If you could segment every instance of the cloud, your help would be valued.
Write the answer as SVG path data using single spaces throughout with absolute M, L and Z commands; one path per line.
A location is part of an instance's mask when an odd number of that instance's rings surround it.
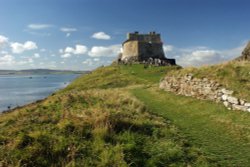
M 12 52 L 15 53 L 19 54 L 24 52 L 24 51 L 37 49 L 38 48 L 35 42 L 31 41 L 26 41 L 24 44 L 16 42 L 10 44 L 11 49 L 12 47 Z
M 0 56 L 0 65 L 11 65 L 15 63 L 15 60 L 13 59 L 15 59 L 12 55 L 8 54 L 7 54 L 3 56 Z
M 111 39 L 111 36 L 107 34 L 104 32 L 97 32 L 93 34 L 92 37 L 93 38 L 103 40 L 107 40 Z
M 73 55 L 78 55 L 85 54 L 89 51 L 88 50 L 87 46 L 83 45 L 81 45 L 77 44 L 76 46 L 75 44 L 75 48 L 71 47 L 67 47 L 63 50 L 64 49 L 59 49 L 59 53 L 63 55 L 60 56 L 63 58 L 68 58 L 72 56 Z
M 163 49 L 165 53 L 172 51 L 174 47 L 171 45 L 165 45 L 164 44 Z
M 72 36 L 71 35 L 71 33 L 66 33 L 66 37 Z
M 78 30 L 75 28 L 63 27 L 59 29 L 61 30 L 59 31 L 65 32 L 66 33 L 66 37 L 70 37 L 72 32 L 76 32 Z
M 35 53 L 33 57 L 36 58 L 40 58 L 40 54 L 39 53 Z
M 66 54 L 61 55 L 61 58 L 68 58 L 72 56 L 72 55 L 68 53 L 64 53 Z
M 63 32 L 74 32 L 78 30 L 76 28 L 72 28 L 62 27 L 60 30 Z
M 168 58 L 175 58 L 178 64 L 182 66 L 198 66 L 215 64 L 220 63 L 231 60 L 239 56 L 246 45 L 247 44 L 244 44 L 240 46 L 235 48 L 224 50 L 220 50 L 212 49 L 207 47 L 201 46 L 190 48 L 181 48 L 171 47 L 173 48 L 169 50 L 164 49 L 165 53 L 166 54 Z
M 113 45 L 105 47 L 106 46 L 93 46 L 89 52 L 88 53 L 89 56 L 92 57 L 103 57 L 101 56 L 110 57 L 114 57 L 118 55 L 121 51 L 121 45 L 119 44 L 117 45 Z
M 62 53 L 63 55 L 64 51 L 63 49 L 59 49 L 58 51 L 61 55 Z
M 81 63 L 87 65 L 89 66 L 92 66 L 93 65 L 93 61 L 90 59 L 86 59 L 86 60 Z
M 88 49 L 86 46 L 82 45 L 76 45 L 75 48 L 70 47 L 66 47 L 64 50 L 60 49 L 59 51 L 62 55 L 60 56 L 63 58 L 68 58 L 72 56 L 73 55 L 79 55 L 87 53 Z
M 30 24 L 27 26 L 29 29 L 38 30 L 47 29 L 53 27 L 53 25 L 47 24 Z
M 4 36 L 0 35 L 0 48 L 7 44 L 8 42 L 8 38 Z
M 100 61 L 100 59 L 98 58 L 94 58 L 93 61 Z

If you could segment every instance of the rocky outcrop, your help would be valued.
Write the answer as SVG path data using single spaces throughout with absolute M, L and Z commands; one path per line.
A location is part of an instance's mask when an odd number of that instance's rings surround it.
M 223 103 L 225 107 L 226 107 L 230 110 L 237 110 L 246 111 L 250 112 L 250 103 L 245 100 L 241 99 L 238 98 L 233 96 L 233 91 L 225 88 L 217 82 L 210 80 L 206 78 L 201 79 L 197 78 L 194 78 L 192 74 L 187 74 L 187 75 L 180 77 L 171 76 L 167 76 L 163 79 L 161 81 L 159 87 L 167 91 L 173 92 L 177 94 L 187 96 L 191 96 L 200 99 L 211 100 L 219 103 L 219 102 Z
M 250 61 L 250 42 L 249 42 L 243 51 L 241 56 L 235 59 L 238 60 L 244 60 L 242 61 L 246 60 L 244 61 Z

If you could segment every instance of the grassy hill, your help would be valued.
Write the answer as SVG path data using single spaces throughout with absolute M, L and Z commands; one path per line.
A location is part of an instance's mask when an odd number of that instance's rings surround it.
M 135 166 L 198 166 L 250 166 L 250 114 L 243 112 L 234 112 L 226 110 L 222 105 L 207 101 L 200 101 L 190 97 L 178 96 L 158 89 L 159 80 L 166 75 L 181 75 L 187 72 L 192 72 L 198 77 L 211 77 L 220 81 L 226 86 L 235 90 L 238 95 L 248 98 L 249 94 L 246 90 L 249 82 L 242 81 L 249 78 L 245 72 L 250 70 L 248 62 L 243 64 L 228 64 L 197 69 L 181 69 L 177 67 L 152 67 L 145 69 L 142 65 L 120 66 L 111 66 L 99 68 L 89 74 L 78 78 L 66 88 L 54 94 L 41 102 L 29 105 L 11 112 L 0 115 L 0 166 L 101 166 L 106 167 Z M 234 75 L 244 73 L 235 79 Z M 236 84 L 240 84 L 241 88 L 237 89 Z M 238 82 L 238 78 L 243 80 Z

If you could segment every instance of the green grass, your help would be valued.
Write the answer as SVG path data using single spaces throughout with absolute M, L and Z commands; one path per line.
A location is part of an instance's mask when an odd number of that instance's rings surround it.
M 163 166 L 168 165 L 181 166 L 207 164 L 207 161 L 199 150 L 189 144 L 179 133 L 175 126 L 167 123 L 164 119 L 148 113 L 144 105 L 129 94 L 123 91 L 114 89 L 110 90 L 93 90 L 84 91 L 71 91 L 64 95 L 54 95 L 38 105 L 31 106 L 11 113 L 0 116 L 0 162 L 1 166 L 101 166 L 105 167 L 114 166 L 118 167 L 123 166 Z
M 177 96 L 157 89 L 160 79 L 166 75 L 176 74 L 180 75 L 186 71 L 177 67 L 150 67 L 145 69 L 142 65 L 120 66 L 112 66 L 99 68 L 89 74 L 79 77 L 66 88 L 49 96 L 46 100 L 17 109 L 11 112 L 0 115 L 0 166 L 76 166 L 121 167 L 126 166 L 139 167 L 144 166 L 149 167 L 160 166 L 195 166 L 199 167 L 212 166 L 249 166 L 250 136 L 250 113 L 227 111 L 222 105 L 211 102 L 201 101 L 188 97 Z M 243 93 L 247 96 L 247 90 Z
M 217 166 L 249 166 L 250 162 L 250 120 L 249 113 L 235 112 L 230 112 L 221 105 L 219 104 L 214 104 L 208 101 L 201 101 L 188 97 L 179 96 L 154 89 L 134 89 L 133 92 L 136 97 L 145 103 L 152 113 L 156 114 L 170 120 L 175 125 L 180 128 L 183 134 L 188 137 L 192 144 L 200 148 L 201 151 L 205 153 L 207 157 L 217 163 Z
M 106 67 L 99 68 L 91 73 L 78 78 L 75 81 L 62 91 L 63 92 L 74 89 L 75 90 L 83 90 L 95 88 L 105 89 L 110 88 L 117 88 L 126 87 L 131 85 L 142 84 L 151 84 L 158 83 L 162 77 L 166 75 L 167 73 L 181 68 L 177 66 L 171 67 L 165 66 L 167 67 L 156 67 L 152 66 L 145 69 L 142 65 L 137 64 L 129 66 L 130 65 L 123 65 L 119 66 L 115 65 Z

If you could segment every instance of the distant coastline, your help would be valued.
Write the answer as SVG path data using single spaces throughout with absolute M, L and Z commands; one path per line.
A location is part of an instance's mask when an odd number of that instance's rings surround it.
M 43 69 L 26 69 L 24 70 L 0 70 L 0 76 L 3 75 L 38 75 L 55 74 L 86 74 L 90 72 L 91 71 L 80 71 L 64 70 L 59 70 Z

